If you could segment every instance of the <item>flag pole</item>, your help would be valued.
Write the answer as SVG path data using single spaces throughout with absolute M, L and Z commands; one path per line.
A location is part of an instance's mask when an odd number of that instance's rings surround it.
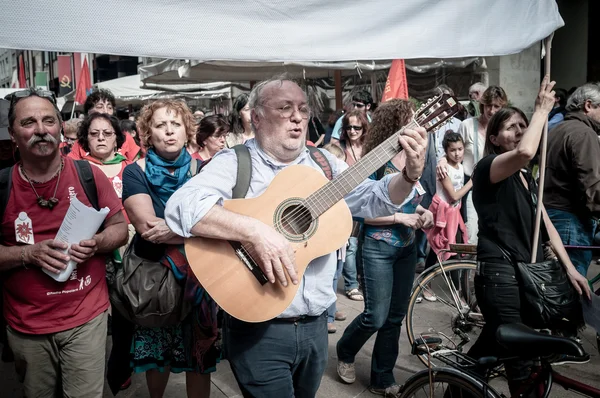
M 77 104 L 76 100 L 75 102 L 74 100 L 72 107 L 72 109 L 70 119 L 73 119 L 75 108 Z
M 546 160 L 547 152 L 548 130 L 548 120 L 546 120 L 544 124 L 542 135 L 539 171 L 539 182 L 537 200 L 536 213 L 532 246 L 531 264 L 537 262 L 537 252 L 536 248 L 539 241 L 540 228 L 542 216 L 542 210 L 543 196 L 545 181 Z M 546 53 L 544 59 L 544 75 L 550 76 L 551 68 L 551 44 L 553 36 L 553 33 L 544 40 L 544 45 Z

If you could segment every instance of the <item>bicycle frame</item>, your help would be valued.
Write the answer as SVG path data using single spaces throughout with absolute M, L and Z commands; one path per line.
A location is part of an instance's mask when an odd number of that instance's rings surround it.
M 530 379 L 536 388 L 543 386 L 545 387 L 544 398 L 548 398 L 554 384 L 556 384 L 568 391 L 573 391 L 587 397 L 596 398 L 600 398 L 600 389 L 591 386 L 576 380 L 567 377 L 555 371 L 551 365 L 543 364 L 535 368 L 534 368 Z M 518 397 L 527 392 L 528 386 L 523 386 L 513 397 Z

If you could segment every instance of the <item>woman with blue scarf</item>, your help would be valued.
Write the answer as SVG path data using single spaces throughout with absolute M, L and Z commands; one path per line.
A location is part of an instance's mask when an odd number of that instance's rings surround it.
M 210 397 L 210 373 L 214 371 L 220 354 L 216 346 L 217 338 L 216 305 L 199 284 L 189 268 L 183 250 L 183 239 L 169 229 L 164 220 L 164 206 L 173 193 L 196 173 L 191 167 L 197 164 L 185 148 L 196 133 L 195 119 L 184 101 L 166 100 L 155 102 L 144 107 L 140 113 L 137 122 L 141 143 L 147 150 L 146 157 L 127 167 L 124 172 L 123 203 L 129 217 L 136 230 L 133 242 L 136 253 L 149 260 L 159 261 L 172 270 L 185 288 L 185 297 L 194 300 L 195 307 L 187 318 L 178 325 L 159 328 L 134 327 L 131 348 L 131 367 L 134 372 L 146 372 L 147 383 L 151 397 L 162 397 L 171 373 L 185 372 L 188 397 Z

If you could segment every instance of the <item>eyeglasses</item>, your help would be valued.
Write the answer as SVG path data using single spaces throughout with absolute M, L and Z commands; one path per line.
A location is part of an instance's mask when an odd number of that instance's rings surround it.
M 56 104 L 56 99 L 54 93 L 51 91 L 41 89 L 30 88 L 19 91 L 17 91 L 11 94 L 11 107 L 15 105 L 20 99 L 27 98 L 33 96 L 38 96 L 50 100 L 54 104 Z
M 262 106 L 279 111 L 281 118 L 289 118 L 293 115 L 295 111 L 294 107 L 290 105 L 286 105 L 282 107 L 273 107 L 263 104 Z M 310 109 L 307 105 L 303 105 L 297 108 L 300 114 L 302 119 L 307 120 L 310 116 Z
M 352 105 L 355 108 L 360 108 L 358 109 L 365 107 L 365 104 L 360 102 L 353 102 Z
M 113 131 L 91 131 L 88 133 L 89 137 L 90 137 L 95 139 L 99 137 L 101 133 L 106 139 L 112 138 L 115 134 L 115 132 Z
M 348 131 L 352 130 L 359 131 L 359 132 L 363 130 L 363 128 L 362 126 L 358 126 L 350 125 L 346 127 L 347 132 Z

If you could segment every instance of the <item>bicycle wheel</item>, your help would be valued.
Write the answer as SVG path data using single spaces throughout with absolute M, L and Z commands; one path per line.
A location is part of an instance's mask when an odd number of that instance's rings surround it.
M 441 338 L 442 342 L 431 350 L 457 350 L 461 352 L 466 352 L 478 337 L 484 324 L 483 317 L 479 311 L 475 298 L 473 281 L 477 262 L 471 261 L 453 261 L 443 262 L 444 272 L 440 266 L 433 269 L 415 282 L 407 310 L 406 327 L 409 341 L 412 346 L 415 340 L 421 336 L 435 336 Z M 418 298 L 423 296 L 424 292 L 434 296 L 437 301 L 429 301 L 424 299 L 419 303 Z M 423 364 L 428 365 L 428 359 L 426 353 L 418 356 Z M 432 364 L 439 366 L 441 362 L 432 359 Z
M 413 376 L 406 382 L 400 395 L 401 398 L 425 397 L 454 398 L 484 398 L 498 397 L 499 395 L 488 386 L 480 381 L 457 370 L 445 368 L 434 368 L 430 377 L 429 370 L 423 370 Z

